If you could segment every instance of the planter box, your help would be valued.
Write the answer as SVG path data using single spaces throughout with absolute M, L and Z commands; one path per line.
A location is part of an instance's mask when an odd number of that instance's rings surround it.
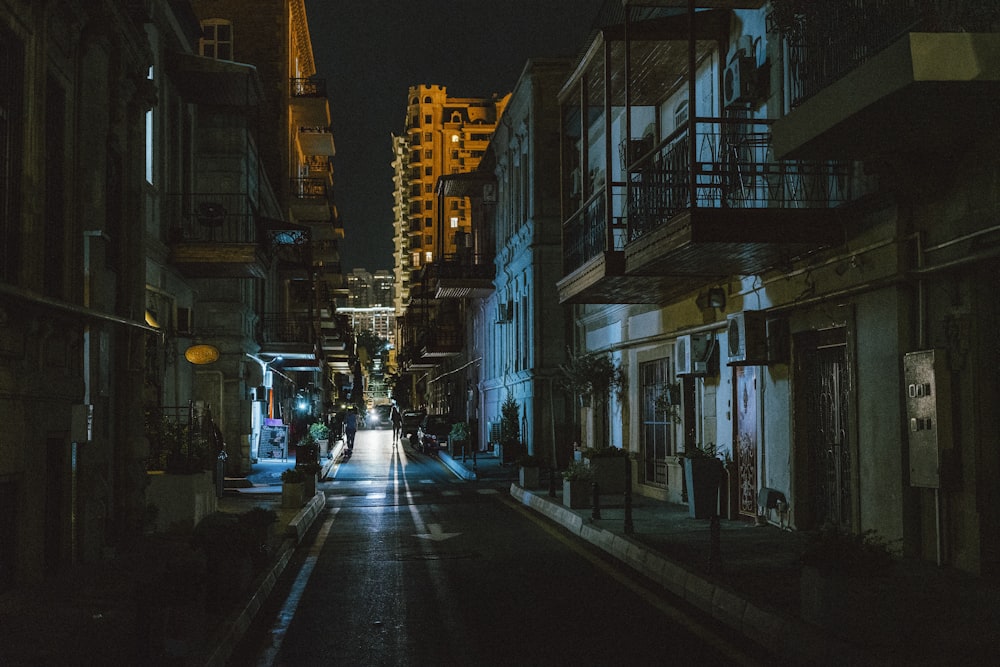
M 592 480 L 563 480 L 563 495 L 562 499 L 564 506 L 574 509 L 590 507 L 592 496 Z
M 618 457 L 601 457 L 589 459 L 589 465 L 593 471 L 594 479 L 599 485 L 599 491 L 601 495 L 610 494 L 623 494 L 625 490 L 626 465 L 630 462 L 627 456 Z
M 302 507 L 304 503 L 304 488 L 305 484 L 300 482 L 292 483 L 286 482 L 282 484 L 282 508 L 289 509 L 297 509 Z
M 718 510 L 718 502 L 719 490 L 722 474 L 722 462 L 715 458 L 685 458 L 685 476 L 688 494 L 689 515 L 694 518 L 701 519 L 711 518 Z
M 217 494 L 211 470 L 188 474 L 177 474 L 158 472 L 147 473 L 149 485 L 146 491 L 146 502 L 157 507 L 156 532 L 190 532 L 204 517 L 217 511 Z
M 522 488 L 527 489 L 534 489 L 538 488 L 540 479 L 540 468 L 536 466 L 525 467 L 521 466 L 519 470 L 519 483 Z

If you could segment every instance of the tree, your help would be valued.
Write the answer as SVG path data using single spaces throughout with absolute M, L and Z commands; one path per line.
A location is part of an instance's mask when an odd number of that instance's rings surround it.
M 501 407 L 500 438 L 504 459 L 516 459 L 520 453 L 520 430 L 519 407 L 509 391 Z

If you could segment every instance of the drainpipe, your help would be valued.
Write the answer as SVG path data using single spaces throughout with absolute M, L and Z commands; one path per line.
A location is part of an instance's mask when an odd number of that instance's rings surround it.
M 92 333 L 90 320 L 86 318 L 83 333 L 83 369 L 84 389 L 83 404 L 80 409 L 82 418 L 85 422 L 82 429 L 75 423 L 73 431 L 74 437 L 70 445 L 70 520 L 71 524 L 70 537 L 70 561 L 76 563 L 78 552 L 78 532 L 79 508 L 78 504 L 79 462 L 78 451 L 79 445 L 91 439 L 93 411 L 92 394 Z M 92 306 L 91 243 L 93 239 L 101 239 L 109 243 L 109 237 L 101 230 L 84 230 L 83 235 L 83 268 L 84 272 L 83 293 L 83 307 L 89 310 Z

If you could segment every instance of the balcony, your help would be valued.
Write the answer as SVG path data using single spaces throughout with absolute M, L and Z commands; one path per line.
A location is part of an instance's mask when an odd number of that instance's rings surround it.
M 306 370 L 310 370 L 312 366 L 318 364 L 316 352 L 319 346 L 317 321 L 319 317 L 311 317 L 306 314 L 265 314 L 260 319 L 258 327 L 258 340 L 261 347 L 260 354 L 270 356 L 282 356 L 282 368 L 289 370 L 298 370 L 307 365 Z
M 445 256 L 444 261 L 437 261 L 425 267 L 425 279 L 436 299 L 470 299 L 486 297 L 494 291 L 495 265 L 491 259 L 484 256 L 468 253 Z
M 331 157 L 335 155 L 335 146 L 332 132 L 328 125 L 299 125 L 296 139 L 300 153 L 306 156 L 326 156 Z
M 627 185 L 625 271 L 628 276 L 669 277 L 668 296 L 677 296 L 707 282 L 729 275 L 752 275 L 822 248 L 842 244 L 845 234 L 838 207 L 854 199 L 860 184 L 853 182 L 848 163 L 773 160 L 768 122 L 716 119 L 698 119 L 693 151 L 686 128 L 667 139 L 631 167 Z
M 291 210 L 296 219 L 301 222 L 329 222 L 332 218 L 332 208 L 329 197 L 330 188 L 325 178 L 294 178 L 290 180 Z
M 995 31 L 1000 19 L 1000 6 L 993 0 L 968 0 L 961 2 L 891 0 L 877 3 L 817 3 L 813 7 L 801 2 L 794 12 L 775 11 L 768 17 L 773 29 L 784 34 L 789 47 L 790 101 L 794 109 L 774 125 L 774 150 L 779 157 L 830 159 L 861 159 L 916 150 L 929 157 L 954 154 L 957 148 L 975 141 L 982 127 L 993 126 L 1000 97 L 1000 35 Z
M 291 78 L 289 83 L 290 87 L 290 105 L 292 112 L 293 122 L 300 126 L 330 126 L 330 114 L 326 80 L 322 78 Z
M 170 249 L 169 260 L 183 275 L 194 278 L 263 278 L 266 274 L 269 261 L 262 242 L 266 237 L 264 226 L 257 218 L 250 198 L 241 194 L 203 194 L 169 195 L 165 198 L 172 222 L 168 244 Z

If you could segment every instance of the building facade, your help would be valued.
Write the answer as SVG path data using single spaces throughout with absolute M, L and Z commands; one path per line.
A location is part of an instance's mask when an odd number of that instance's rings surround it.
M 476 348 L 483 352 L 476 384 L 480 422 L 479 443 L 496 442 L 503 403 L 510 397 L 518 406 L 520 418 L 520 450 L 559 464 L 568 462 L 572 440 L 565 437 L 572 419 L 564 392 L 559 389 L 560 367 L 566 360 L 569 329 L 567 315 L 571 307 L 560 305 L 556 288 L 562 270 L 560 188 L 557 136 L 561 125 L 557 93 L 569 72 L 570 61 L 535 59 L 529 60 L 512 92 L 490 144 L 496 201 L 492 219 L 496 269 L 492 294 L 474 304 Z M 504 456 L 512 459 L 517 452 L 509 451 Z
M 100 559 L 113 546 L 127 541 L 142 529 L 146 450 L 142 423 L 143 343 L 147 334 L 158 335 L 143 317 L 145 270 L 143 203 L 146 113 L 157 101 L 148 80 L 151 50 L 142 27 L 144 17 L 121 2 L 32 3 L 16 0 L 0 3 L 0 334 L 0 416 L 5 424 L 0 441 L 0 590 L 39 579 L 68 563 Z
M 477 249 L 472 231 L 473 212 L 467 196 L 455 196 L 446 188 L 438 188 L 439 180 L 474 171 L 478 166 L 509 97 L 489 99 L 449 97 L 444 86 L 424 85 L 409 88 L 404 142 L 399 141 L 393 146 L 396 153 L 397 211 L 405 213 L 406 251 L 409 262 L 409 279 L 400 279 L 403 271 L 396 269 L 397 293 L 403 313 L 397 312 L 397 368 L 408 380 L 406 404 L 425 404 L 433 411 L 466 414 L 467 403 L 458 401 L 459 392 L 452 392 L 450 381 L 436 382 L 437 371 L 450 374 L 451 366 L 462 353 L 466 331 L 465 302 L 460 298 L 438 299 L 437 281 L 449 267 L 479 265 L 481 249 Z M 399 156 L 399 152 L 405 145 L 408 155 Z M 400 203 L 405 201 L 408 207 L 403 211 Z M 403 229 L 403 223 L 397 221 L 397 229 Z
M 682 472 L 691 449 L 714 450 L 727 461 L 721 513 L 726 517 L 773 522 L 804 530 L 831 524 L 849 532 L 873 531 L 901 544 L 905 553 L 979 573 L 996 573 L 1000 560 L 997 519 L 988 509 L 997 492 L 996 415 L 980 408 L 997 402 L 997 383 L 988 378 L 999 354 L 989 335 L 996 323 L 996 188 L 995 132 L 989 117 L 998 86 L 998 13 L 992 3 L 858 3 L 714 2 L 692 11 L 682 3 L 632 1 L 606 8 L 606 20 L 562 89 L 563 274 L 558 284 L 560 302 L 574 307 L 574 355 L 608 354 L 625 374 L 625 392 L 610 396 L 608 417 L 582 407 L 578 422 L 585 441 L 624 447 L 632 457 L 636 492 L 688 503 Z

